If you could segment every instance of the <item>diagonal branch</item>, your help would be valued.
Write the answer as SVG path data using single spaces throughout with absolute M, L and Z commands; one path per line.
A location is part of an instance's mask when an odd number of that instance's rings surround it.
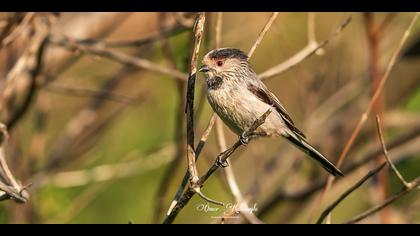
M 238 147 L 244 145 L 243 140 L 245 139 L 252 138 L 254 132 L 260 125 L 264 123 L 267 117 L 272 111 L 269 109 L 260 117 L 244 132 L 236 143 L 232 147 L 218 155 L 217 159 L 207 172 L 197 182 L 195 186 L 190 186 L 173 208 L 168 214 L 166 218 L 163 223 L 165 224 L 169 224 L 173 222 L 179 213 L 186 205 L 196 192 L 196 188 L 200 189 L 208 179 L 221 165 L 221 163 L 226 163 L 227 159 L 233 154 Z
M 353 224 L 358 222 L 378 212 L 401 198 L 414 190 L 419 189 L 420 185 L 420 177 L 419 177 L 409 183 L 410 187 L 409 188 L 405 187 L 398 193 L 392 196 L 386 200 L 386 201 L 379 205 L 374 207 L 371 209 L 364 212 L 350 220 L 344 223 L 349 224 Z
M 337 165 L 338 169 L 342 164 L 347 156 L 347 155 L 350 150 L 367 119 L 376 101 L 379 97 L 390 74 L 394 66 L 403 46 L 407 40 L 417 20 L 420 13 L 415 13 L 408 27 L 404 33 L 397 47 L 394 51 L 389 62 L 385 72 L 380 81 L 366 109 L 363 114 L 362 114 L 351 135 L 344 147 L 338 159 Z M 323 198 L 331 187 L 332 183 L 335 178 L 332 176 L 328 177 L 328 182 L 320 196 L 317 202 L 319 206 L 323 199 Z M 312 212 L 316 212 L 314 207 Z
M 335 208 L 337 206 L 353 192 L 366 182 L 366 181 L 379 172 L 385 167 L 387 163 L 383 162 L 382 164 L 373 170 L 369 171 L 367 175 L 365 176 L 341 195 L 340 197 L 324 210 L 317 221 L 317 224 L 321 224 L 324 220 Z
M 0 123 L 0 136 L 1 134 L 0 141 L 0 201 L 10 199 L 12 199 L 19 203 L 23 203 L 27 202 L 29 198 L 29 194 L 26 190 L 26 187 L 21 185 L 15 178 L 9 168 L 6 162 L 5 151 L 5 145 L 9 137 L 6 125 Z
M 337 29 L 330 37 L 330 38 L 325 40 L 319 43 L 313 39 L 315 39 L 314 35 L 307 33 L 310 35 L 308 43 L 306 46 L 294 55 L 285 61 L 265 71 L 257 76 L 262 80 L 268 79 L 278 75 L 291 68 L 308 58 L 320 49 L 324 47 L 332 38 L 340 34 L 351 21 L 352 17 L 351 15 L 343 21 Z M 307 27 L 310 29 L 312 27 Z
M 274 12 L 269 19 L 260 33 L 257 38 L 253 45 L 248 53 L 248 58 L 251 58 L 256 49 L 259 45 L 267 32 L 270 28 L 274 21 L 277 17 L 278 16 L 278 12 Z
M 104 48 L 100 43 L 92 44 L 78 41 L 69 37 L 63 36 L 52 36 L 49 38 L 49 42 L 55 45 L 62 46 L 70 50 L 75 50 L 91 54 L 102 57 L 121 63 L 125 65 L 129 65 L 148 70 L 158 73 L 170 76 L 179 80 L 185 81 L 187 75 L 177 70 L 160 65 L 150 61 L 146 59 L 133 57 L 124 53 L 114 50 Z

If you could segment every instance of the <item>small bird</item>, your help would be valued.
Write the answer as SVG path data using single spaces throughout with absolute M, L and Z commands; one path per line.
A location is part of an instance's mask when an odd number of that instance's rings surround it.
M 269 91 L 265 85 L 257 76 L 249 64 L 247 55 L 239 49 L 231 48 L 221 48 L 213 50 L 206 54 L 202 61 L 202 65 L 198 72 L 203 72 L 205 76 L 207 100 L 213 109 L 228 127 L 235 133 L 240 135 L 245 131 L 270 108 L 273 110 L 266 119 L 264 123 L 254 131 L 260 136 L 271 137 L 284 137 L 310 157 L 322 165 L 322 167 L 334 176 L 338 175 L 343 176 L 342 172 L 329 161 L 319 152 L 307 142 L 304 133 L 297 128 L 286 110 L 274 94 Z

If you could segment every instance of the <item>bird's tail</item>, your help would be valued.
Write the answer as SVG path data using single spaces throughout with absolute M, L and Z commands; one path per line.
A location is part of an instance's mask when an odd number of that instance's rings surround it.
M 300 149 L 306 154 L 313 159 L 319 163 L 320 163 L 323 168 L 327 171 L 334 176 L 343 176 L 342 172 L 335 166 L 326 158 L 313 147 L 302 138 L 298 137 L 294 134 L 289 134 L 286 138 L 292 143 Z

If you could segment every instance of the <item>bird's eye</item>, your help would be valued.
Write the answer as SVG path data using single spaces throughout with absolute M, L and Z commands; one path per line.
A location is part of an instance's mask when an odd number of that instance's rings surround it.
M 218 65 L 219 67 L 223 65 L 223 61 L 220 60 L 215 63 L 217 63 L 217 67 Z

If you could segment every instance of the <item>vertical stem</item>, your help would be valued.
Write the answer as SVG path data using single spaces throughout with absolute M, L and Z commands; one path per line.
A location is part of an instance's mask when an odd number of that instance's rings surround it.
M 188 80 L 186 109 L 187 117 L 186 116 L 187 124 L 187 149 L 188 169 L 190 173 L 190 183 L 193 187 L 198 180 L 198 174 L 195 161 L 194 138 L 194 95 L 195 83 L 197 68 L 197 61 L 202 35 L 204 29 L 205 17 L 205 13 L 199 13 L 197 17 L 196 22 L 194 29 L 194 45 L 191 58 L 190 71 Z
M 378 88 L 380 84 L 381 78 L 381 68 L 379 60 L 380 56 L 379 46 L 381 38 L 380 37 L 380 32 L 378 23 L 375 21 L 375 17 L 374 13 L 367 12 L 369 13 L 364 13 L 364 19 L 366 32 L 368 41 L 369 55 L 369 62 L 370 68 L 369 68 L 371 83 L 371 91 L 373 95 Z M 378 174 L 379 181 L 379 185 L 374 188 L 378 188 L 379 196 L 378 202 L 383 202 L 387 198 L 389 187 L 388 178 L 388 172 L 385 171 Z M 384 105 L 384 94 L 383 89 L 379 94 L 377 99 L 374 103 L 372 107 L 372 112 L 378 116 L 383 121 Z M 384 209 L 380 214 L 380 218 L 382 223 L 390 223 L 389 220 L 390 218 L 388 209 Z M 372 135 L 376 143 L 379 145 L 380 141 L 375 129 L 372 129 Z M 379 154 L 376 159 L 378 164 L 384 159 L 383 154 Z

